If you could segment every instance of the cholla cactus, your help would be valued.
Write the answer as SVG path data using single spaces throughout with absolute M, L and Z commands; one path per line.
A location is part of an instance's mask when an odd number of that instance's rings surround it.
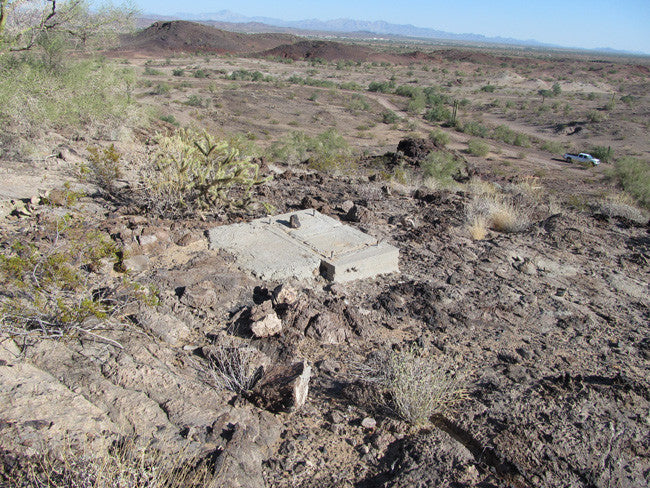
M 148 187 L 160 198 L 166 201 L 172 200 L 174 205 L 186 209 L 195 207 L 202 208 L 218 205 L 232 205 L 243 206 L 249 203 L 251 187 L 265 183 L 269 178 L 260 177 L 258 164 L 251 162 L 250 158 L 240 156 L 239 150 L 226 140 L 218 140 L 206 132 L 200 133 L 187 129 L 181 129 L 169 136 L 161 136 L 157 137 L 158 147 L 154 159 L 155 171 L 148 179 Z

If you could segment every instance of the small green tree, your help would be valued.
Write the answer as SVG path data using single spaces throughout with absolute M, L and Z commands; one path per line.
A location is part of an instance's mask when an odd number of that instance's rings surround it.
M 86 0 L 69 0 L 61 2 L 54 0 L 0 0 L 0 51 L 23 51 L 33 49 L 44 36 L 60 35 L 79 47 L 86 47 L 94 40 L 104 47 L 109 37 L 113 37 L 132 23 L 136 10 L 132 5 L 126 4 L 115 6 L 108 3 L 92 12 Z
M 555 83 L 554 83 L 551 90 L 553 94 L 553 96 L 557 97 L 558 96 L 561 94 L 561 87 L 559 83 L 557 82 Z

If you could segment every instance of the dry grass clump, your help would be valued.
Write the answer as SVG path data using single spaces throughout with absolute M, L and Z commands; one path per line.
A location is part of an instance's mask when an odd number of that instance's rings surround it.
M 483 240 L 487 235 L 488 223 L 484 217 L 480 216 L 474 216 L 467 224 L 467 228 L 473 240 Z
M 376 386 L 380 397 L 385 401 L 387 406 L 405 421 L 417 425 L 430 423 L 432 416 L 446 415 L 467 397 L 462 376 L 456 371 L 445 367 L 418 347 L 413 346 L 403 350 L 391 352 L 387 357 L 377 357 L 364 373 L 364 380 Z
M 505 188 L 506 192 L 516 195 L 521 195 L 536 200 L 540 200 L 544 193 L 543 185 L 540 182 L 538 177 L 534 176 L 523 176 L 514 183 L 509 185 Z
M 634 199 L 625 194 L 620 193 L 620 194 L 609 195 L 605 200 L 599 202 L 592 207 L 595 212 L 604 214 L 610 217 L 621 217 L 642 224 L 647 222 L 649 218 L 648 212 L 636 207 Z
M 499 194 L 486 194 L 482 195 L 475 195 L 466 210 L 468 226 L 471 235 L 482 236 L 481 228 L 490 228 L 499 232 L 512 233 L 521 232 L 527 229 L 530 225 L 530 215 L 529 210 L 522 205 L 517 205 L 512 197 Z
M 498 187 L 494 184 L 490 182 L 483 180 L 479 178 L 472 178 L 468 184 L 467 183 L 467 188 L 470 193 L 474 195 L 494 195 L 499 192 Z
M 212 478 L 209 466 L 195 454 L 190 453 L 187 446 L 172 455 L 151 447 L 138 447 L 131 441 L 127 441 L 113 447 L 106 452 L 98 453 L 89 448 L 68 446 L 55 450 L 47 450 L 40 454 L 15 460 L 12 471 L 0 473 L 0 486 L 51 488 L 194 488 L 208 486 Z

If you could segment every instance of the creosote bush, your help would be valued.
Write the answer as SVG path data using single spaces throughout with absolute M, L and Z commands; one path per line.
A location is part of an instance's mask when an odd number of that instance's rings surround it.
M 354 169 L 357 158 L 353 155 L 353 151 L 345 139 L 334 129 L 330 129 L 315 136 L 310 136 L 301 131 L 293 131 L 272 145 L 270 149 L 270 157 L 288 164 L 293 164 L 306 162 L 310 167 L 323 171 L 328 171 Z
M 430 132 L 429 134 L 429 138 L 436 146 L 441 147 L 445 147 L 450 141 L 450 136 L 446 133 L 441 130 L 437 129 Z
M 450 153 L 445 151 L 432 151 L 420 164 L 423 171 L 423 177 L 426 179 L 431 179 L 435 180 L 438 187 L 451 187 L 455 185 L 457 181 L 461 179 L 465 176 L 466 172 L 465 164 Z
M 96 184 L 101 188 L 108 191 L 112 189 L 113 184 L 116 179 L 121 177 L 121 160 L 122 154 L 116 150 L 115 146 L 112 143 L 109 147 L 103 148 L 92 146 L 88 148 L 89 156 L 88 160 L 90 164 L 81 166 L 80 171 L 82 179 L 86 179 Z
M 226 206 L 234 206 L 243 207 L 251 203 L 251 190 L 254 186 L 263 184 L 269 180 L 260 175 L 259 165 L 251 161 L 251 156 L 241 154 L 240 146 L 236 140 L 219 140 L 206 132 L 200 133 L 187 129 L 180 129 L 169 135 L 158 135 L 157 140 L 157 148 L 153 158 L 153 162 L 145 178 L 145 188 L 148 209 L 158 214 L 171 216 L 188 212 Z
M 483 157 L 487 156 L 490 150 L 490 146 L 486 143 L 477 139 L 473 139 L 468 142 L 468 151 L 470 155 L 476 156 Z

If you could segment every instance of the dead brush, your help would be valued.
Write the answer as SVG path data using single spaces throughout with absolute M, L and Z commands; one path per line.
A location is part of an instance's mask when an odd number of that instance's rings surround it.
M 472 239 L 477 240 L 482 240 L 486 238 L 487 234 L 488 227 L 488 223 L 486 219 L 482 216 L 474 216 L 467 222 L 467 229 Z
M 609 217 L 620 217 L 641 224 L 648 222 L 649 216 L 648 212 L 643 210 L 638 207 L 633 199 L 625 194 L 619 193 L 617 194 L 609 195 L 603 200 L 602 200 L 590 206 L 594 213 L 600 213 Z
M 463 375 L 454 368 L 449 369 L 415 345 L 399 351 L 393 351 L 388 354 L 375 357 L 366 365 L 359 367 L 357 374 L 361 380 L 377 390 L 375 397 L 398 416 L 404 420 L 415 425 L 429 424 L 432 417 L 448 415 L 452 411 L 465 399 L 467 393 Z
M 137 445 L 133 440 L 129 439 L 99 452 L 86 445 L 77 446 L 67 443 L 56 449 L 44 449 L 41 453 L 20 459 L 17 468 L 8 473 L 0 473 L 0 486 L 7 486 L 44 488 L 201 488 L 210 484 L 212 474 L 208 465 L 188 444 L 179 445 L 176 449 L 169 446 L 154 447 Z M 173 455 L 165 451 L 171 447 Z
M 243 394 L 250 391 L 259 380 L 264 372 L 264 365 L 258 364 L 256 360 L 256 350 L 251 347 L 236 345 L 227 345 L 220 344 L 211 347 L 206 355 L 206 363 L 194 362 L 195 368 L 206 383 L 218 389 L 225 389 L 238 394 Z

